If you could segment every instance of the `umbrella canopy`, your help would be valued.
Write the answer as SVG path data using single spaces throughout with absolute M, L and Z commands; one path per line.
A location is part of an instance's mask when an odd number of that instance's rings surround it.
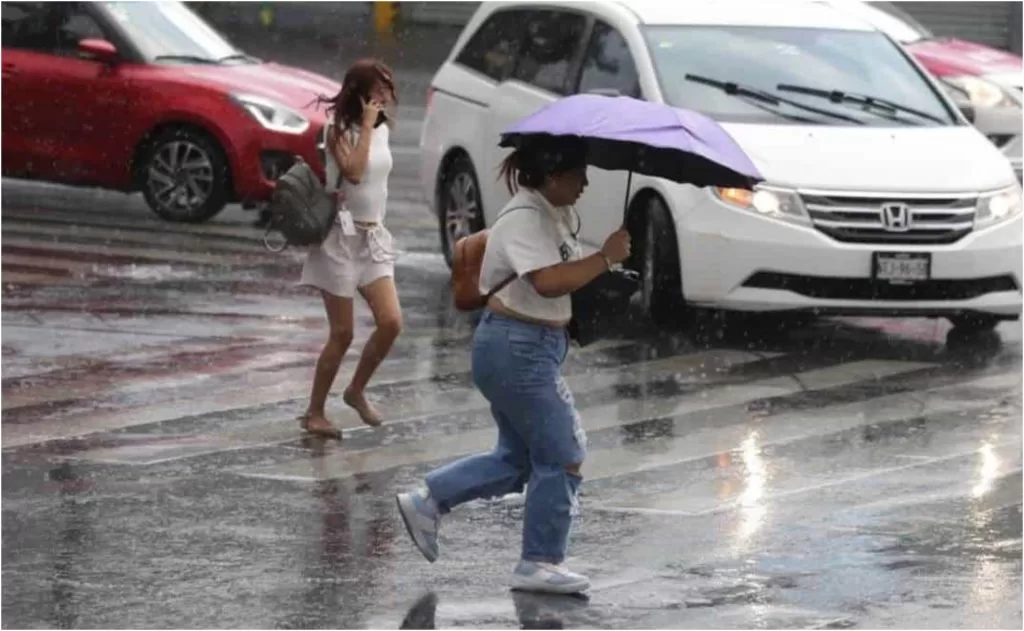
M 558 100 L 516 123 L 503 133 L 499 147 L 517 147 L 532 136 L 575 136 L 587 140 L 589 164 L 605 170 L 624 170 L 699 186 L 750 188 L 763 179 L 753 163 L 729 134 L 716 121 L 696 112 L 623 96 L 613 97 L 581 93 Z

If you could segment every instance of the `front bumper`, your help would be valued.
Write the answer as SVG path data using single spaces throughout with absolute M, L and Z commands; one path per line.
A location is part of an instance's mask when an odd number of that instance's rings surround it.
M 678 234 L 683 290 L 687 301 L 695 305 L 743 311 L 814 310 L 821 313 L 844 314 L 937 316 L 967 313 L 983 313 L 1012 318 L 1020 315 L 1022 308 L 1022 216 L 1001 224 L 974 231 L 953 244 L 931 245 L 862 244 L 837 242 L 809 225 L 790 224 L 733 208 L 708 195 L 679 224 Z M 872 279 L 873 252 L 928 252 L 932 255 L 931 280 L 914 285 L 894 285 Z
M 274 189 L 276 178 L 294 164 L 296 155 L 308 163 L 322 180 L 325 176 L 323 164 L 317 144 L 324 122 L 320 120 L 312 120 L 309 128 L 302 135 L 284 134 L 256 127 L 237 141 L 237 162 L 232 174 L 235 193 L 239 201 L 246 205 L 258 204 L 269 200 Z

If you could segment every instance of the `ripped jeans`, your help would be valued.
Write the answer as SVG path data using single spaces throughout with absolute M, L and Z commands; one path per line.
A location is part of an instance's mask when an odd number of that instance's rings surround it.
M 582 477 L 567 471 L 566 467 L 582 463 L 586 454 L 586 439 L 572 396 L 560 372 L 568 349 L 568 336 L 564 329 L 522 322 L 485 310 L 474 336 L 472 366 L 475 385 L 489 402 L 498 431 L 497 443 L 493 451 L 464 458 L 435 470 L 426 477 L 427 488 L 443 514 L 470 500 L 527 491 L 522 543 L 522 559 L 560 564 L 566 555 L 572 521 L 578 514 L 578 493 Z

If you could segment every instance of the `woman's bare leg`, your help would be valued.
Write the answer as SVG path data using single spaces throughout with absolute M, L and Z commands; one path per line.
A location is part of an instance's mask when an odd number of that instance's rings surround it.
M 360 359 L 352 379 L 343 395 L 343 400 L 358 412 L 363 422 L 371 426 L 378 426 L 384 421 L 379 412 L 366 400 L 364 391 L 372 376 L 388 353 L 401 330 L 402 316 L 396 288 L 392 277 L 382 277 L 359 290 L 369 305 L 375 319 L 375 329 L 364 346 Z
M 340 297 L 321 291 L 329 323 L 329 332 L 328 339 L 318 359 L 308 408 L 302 420 L 302 428 L 311 433 L 341 439 L 341 432 L 326 418 L 325 411 L 326 399 L 353 338 L 354 319 L 352 298 Z

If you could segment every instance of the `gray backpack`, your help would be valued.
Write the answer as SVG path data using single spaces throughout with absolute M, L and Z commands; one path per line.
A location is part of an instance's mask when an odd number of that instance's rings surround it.
M 297 156 L 297 162 L 277 179 L 267 210 L 271 215 L 263 240 L 264 247 L 273 252 L 280 252 L 289 246 L 303 247 L 323 244 L 336 219 L 337 207 L 335 195 L 327 190 L 309 164 Z M 285 244 L 279 247 L 271 247 L 268 237 L 274 231 L 284 236 Z M 340 173 L 335 188 L 341 188 L 342 178 Z

